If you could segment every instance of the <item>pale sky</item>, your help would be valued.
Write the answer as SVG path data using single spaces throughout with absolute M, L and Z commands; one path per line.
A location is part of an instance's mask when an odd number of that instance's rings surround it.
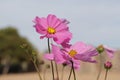
M 47 47 L 47 41 L 46 39 L 40 40 L 39 37 L 40 36 L 35 30 L 33 27 L 34 23 L 31 21 L 37 16 L 41 17 L 45 17 L 49 14 L 53 14 L 60 18 L 65 18 L 70 21 L 70 24 L 68 26 L 70 27 L 70 31 L 73 33 L 73 37 L 71 41 L 71 43 L 74 43 L 78 41 L 83 41 L 89 44 L 94 44 L 92 45 L 97 46 L 100 44 L 104 44 L 114 48 L 120 48 L 120 0 L 0 0 L 0 28 L 2 28 L 11 25 L 9 26 L 13 26 L 18 29 L 19 33 L 23 36 L 29 39 L 36 48 L 40 51 L 44 51 Z

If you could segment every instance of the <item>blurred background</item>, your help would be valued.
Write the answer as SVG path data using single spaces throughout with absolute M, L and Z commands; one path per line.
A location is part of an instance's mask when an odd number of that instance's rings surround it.
M 40 36 L 35 30 L 33 26 L 35 24 L 32 22 L 36 16 L 43 17 L 45 17 L 49 14 L 55 14 L 57 17 L 66 19 L 71 23 L 67 26 L 69 26 L 71 32 L 73 33 L 73 37 L 71 41 L 73 44 L 77 41 L 83 41 L 96 47 L 101 44 L 104 44 L 116 49 L 117 49 L 115 56 L 112 60 L 113 64 L 115 65 L 111 71 L 115 72 L 119 72 L 120 70 L 120 64 L 118 64 L 120 60 L 120 26 L 120 1 L 118 0 L 66 0 L 0 0 L 0 74 L 17 73 L 34 72 L 35 70 L 33 64 L 28 58 L 25 54 L 25 51 L 19 46 L 25 43 L 29 45 L 31 49 L 35 51 L 36 52 L 38 57 L 37 57 L 40 62 L 39 66 L 42 72 L 43 68 L 50 62 L 44 62 L 44 58 L 43 60 L 42 56 L 47 50 L 47 41 L 46 39 L 40 40 Z M 98 65 L 95 65 L 87 63 L 82 63 L 80 68 L 85 68 L 80 70 L 80 72 L 95 72 L 99 69 Z M 103 55 L 103 62 L 106 57 L 106 55 Z

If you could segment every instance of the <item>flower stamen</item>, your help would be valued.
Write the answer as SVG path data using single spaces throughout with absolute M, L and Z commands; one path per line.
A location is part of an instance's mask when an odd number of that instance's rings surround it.
M 73 57 L 78 53 L 74 50 L 71 50 L 68 54 L 72 57 Z
M 47 32 L 50 34 L 55 34 L 56 32 L 56 30 L 54 28 L 50 27 L 48 27 Z

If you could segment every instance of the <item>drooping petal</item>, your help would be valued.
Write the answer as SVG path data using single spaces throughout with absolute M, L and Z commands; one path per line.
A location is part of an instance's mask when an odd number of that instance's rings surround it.
M 61 19 L 62 23 L 67 24 L 71 23 L 66 19 Z
M 93 48 L 93 47 L 82 42 L 78 42 L 76 43 L 70 47 L 70 50 L 74 50 L 77 51 L 77 54 L 81 54 L 84 53 L 92 48 Z
M 109 47 L 105 45 L 103 45 L 106 52 L 111 59 L 113 57 L 116 50 Z
M 40 39 L 42 39 L 46 37 L 46 35 L 42 35 L 44 36 L 40 36 Z
M 52 52 L 54 55 L 55 62 L 59 64 L 64 63 L 66 61 L 63 56 L 62 54 L 63 54 L 58 46 L 52 45 Z
M 61 44 L 63 48 L 70 48 L 71 44 L 69 43 L 70 39 L 68 38 L 69 39 L 65 39 Z
M 41 25 L 37 24 L 35 26 L 36 32 L 40 33 L 41 34 L 46 34 L 46 31 Z
M 78 54 L 74 57 L 77 59 L 85 62 L 95 62 L 95 61 L 91 59 L 92 58 L 87 55 L 83 54 Z
M 53 39 L 54 39 L 55 42 L 59 44 L 63 43 L 64 41 L 68 39 L 69 41 L 72 37 L 72 33 L 71 33 L 67 31 L 63 31 L 65 32 L 60 32 L 55 34 Z
M 40 19 L 42 18 L 36 17 L 34 21 L 32 21 L 36 24 L 34 26 L 37 32 L 41 34 L 46 34 L 46 28 L 45 27 L 41 25 L 41 21 L 44 21 Z
M 97 61 L 95 60 L 94 60 L 91 58 L 98 55 L 98 54 L 96 49 L 92 49 L 87 51 L 84 53 L 80 54 L 76 54 L 74 58 L 78 60 L 80 60 L 86 62 L 92 62 L 93 63 Z

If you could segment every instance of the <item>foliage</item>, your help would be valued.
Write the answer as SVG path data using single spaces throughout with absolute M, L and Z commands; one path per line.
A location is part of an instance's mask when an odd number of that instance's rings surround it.
M 20 45 L 24 44 L 24 43 L 28 45 L 31 49 L 32 51 L 33 49 L 36 53 L 35 47 L 34 49 L 33 46 L 31 44 L 25 37 L 21 37 L 18 33 L 18 32 L 15 28 L 9 27 L 7 28 L 1 29 L 0 32 L 0 62 L 1 64 L 3 59 L 4 60 L 9 58 L 9 64 L 18 64 L 25 61 L 28 63 L 30 62 L 30 61 L 26 54 L 25 50 L 20 47 Z

